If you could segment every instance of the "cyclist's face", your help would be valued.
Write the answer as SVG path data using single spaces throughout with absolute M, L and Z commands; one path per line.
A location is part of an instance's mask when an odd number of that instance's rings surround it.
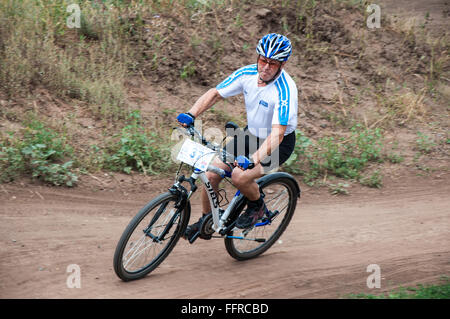
M 284 61 L 283 63 L 279 61 L 264 57 L 260 55 L 259 54 L 257 62 L 258 66 L 258 71 L 259 75 L 264 81 L 268 81 L 272 79 L 278 71 L 279 67 L 284 65 Z

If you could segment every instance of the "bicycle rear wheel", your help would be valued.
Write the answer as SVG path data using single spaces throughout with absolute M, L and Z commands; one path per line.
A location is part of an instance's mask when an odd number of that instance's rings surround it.
M 189 202 L 184 209 L 179 209 L 174 206 L 178 201 L 178 196 L 168 192 L 157 197 L 148 203 L 131 221 L 123 233 L 117 245 L 114 257 L 114 269 L 118 277 L 125 281 L 135 280 L 145 276 L 159 266 L 172 250 L 186 228 L 190 214 L 190 207 Z
M 225 246 L 228 253 L 234 258 L 238 260 L 244 260 L 256 257 L 263 253 L 272 246 L 285 230 L 289 223 L 295 211 L 298 195 L 298 189 L 290 177 L 275 177 L 273 178 L 268 178 L 266 182 L 259 186 L 265 195 L 264 200 L 268 210 L 272 213 L 270 216 L 265 216 L 262 221 L 251 228 L 243 230 L 235 228 L 225 239 Z M 243 212 L 247 208 L 244 205 Z

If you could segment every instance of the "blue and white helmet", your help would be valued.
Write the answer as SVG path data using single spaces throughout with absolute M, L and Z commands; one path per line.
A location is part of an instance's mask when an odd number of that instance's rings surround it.
M 283 62 L 283 61 L 287 61 L 290 55 L 292 50 L 292 46 L 290 40 L 286 37 L 280 34 L 272 33 L 264 36 L 258 43 L 256 50 L 257 53 L 265 57 Z

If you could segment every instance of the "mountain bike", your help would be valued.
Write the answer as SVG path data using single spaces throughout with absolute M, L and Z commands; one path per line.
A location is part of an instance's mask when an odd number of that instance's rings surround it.
M 199 237 L 205 239 L 224 238 L 226 251 L 237 260 L 245 260 L 259 256 L 272 246 L 286 229 L 295 211 L 297 200 L 300 196 L 300 188 L 292 175 L 284 172 L 269 173 L 257 180 L 259 187 L 267 208 L 265 215 L 252 227 L 245 229 L 235 227 L 236 220 L 245 209 L 248 201 L 238 189 L 225 210 L 221 204 L 225 197 L 213 189 L 205 173 L 210 171 L 220 175 L 230 183 L 231 173 L 211 164 L 212 159 L 217 156 L 232 169 L 235 158 L 219 145 L 207 141 L 194 127 L 190 127 L 177 129 L 187 136 L 177 156 L 181 162 L 173 185 L 164 193 L 158 196 L 145 205 L 129 223 L 118 242 L 114 256 L 114 268 L 116 275 L 124 281 L 128 281 L 142 278 L 158 267 L 171 252 L 185 231 L 189 221 L 191 212 L 190 199 L 198 188 L 195 183 L 199 179 L 206 188 L 212 211 L 204 218 L 199 231 L 188 241 L 192 244 Z M 185 163 L 192 172 L 188 178 L 180 174 L 181 168 Z M 239 129 L 235 123 L 228 122 L 225 128 Z

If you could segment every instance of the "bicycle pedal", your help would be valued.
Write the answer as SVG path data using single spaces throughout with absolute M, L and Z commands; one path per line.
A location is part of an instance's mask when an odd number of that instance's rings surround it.
M 199 231 L 195 233 L 192 237 L 192 238 L 189 239 L 189 243 L 192 244 L 194 243 L 196 239 L 200 236 L 200 232 Z

